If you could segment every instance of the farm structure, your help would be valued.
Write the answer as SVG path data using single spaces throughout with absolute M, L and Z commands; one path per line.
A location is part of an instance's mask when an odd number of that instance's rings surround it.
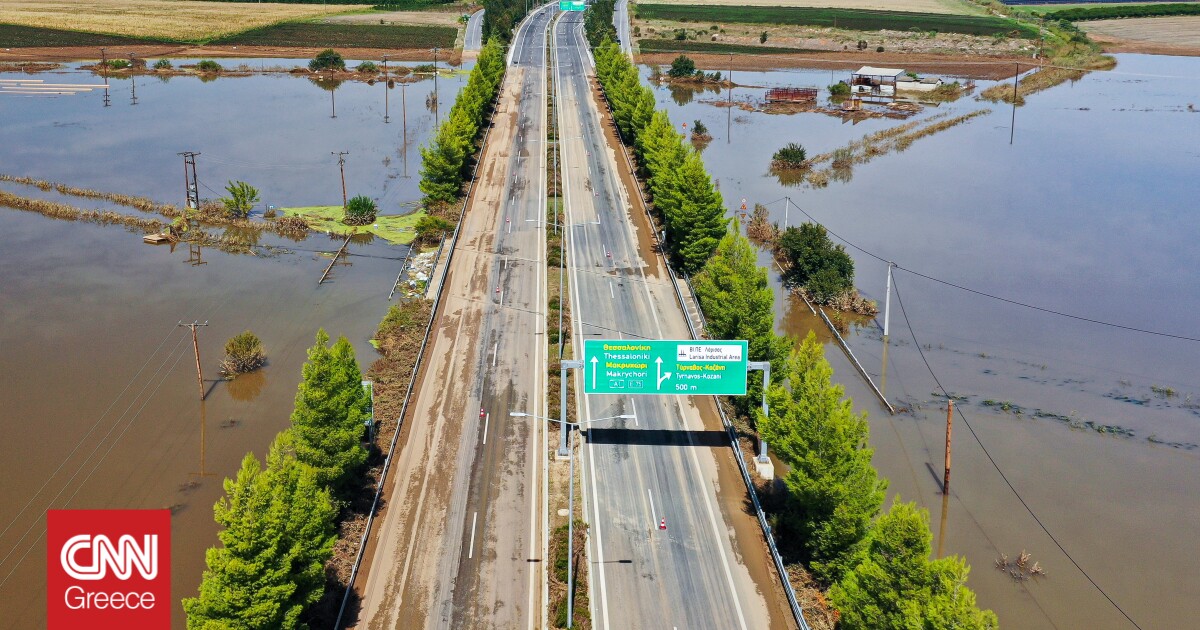
M 903 69 L 883 68 L 864 66 L 852 73 L 850 82 L 851 90 L 854 95 L 879 96 L 886 96 L 891 97 L 895 95 L 898 78 L 906 73 Z
M 816 101 L 818 94 L 818 88 L 770 88 L 766 94 L 766 100 L 770 103 L 786 103 L 809 102 Z

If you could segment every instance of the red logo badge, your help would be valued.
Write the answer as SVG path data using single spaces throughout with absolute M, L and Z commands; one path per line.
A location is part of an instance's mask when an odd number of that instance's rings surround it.
M 47 518 L 47 586 L 48 630 L 83 628 L 98 630 L 135 628 L 152 630 L 169 628 L 171 607 L 170 576 L 170 514 L 168 510 L 49 510 Z

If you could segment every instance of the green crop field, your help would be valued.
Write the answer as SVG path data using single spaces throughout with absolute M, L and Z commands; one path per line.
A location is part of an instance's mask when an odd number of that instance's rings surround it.
M 789 54 L 815 52 L 809 49 L 732 44 L 716 42 L 690 41 L 682 41 L 670 39 L 638 39 L 639 50 L 644 53 L 663 52 L 685 52 L 731 54 Z
M 212 43 L 224 44 L 306 47 L 382 48 L 386 49 L 413 48 L 452 47 L 456 38 L 457 30 L 453 28 L 433 26 L 391 25 L 326 24 L 302 22 L 281 24 L 252 30 L 217 40 Z
M 12 48 L 39 47 L 106 46 L 115 46 L 160 43 L 156 41 L 109 35 L 7 24 L 0 24 L 0 41 L 3 47 Z
M 688 5 L 638 4 L 636 8 L 636 16 L 643 19 L 655 19 L 713 24 L 729 23 L 778 24 L 835 27 L 856 30 L 870 31 L 886 29 L 901 31 L 915 30 L 982 35 L 1016 34 L 1021 37 L 1031 38 L 1038 36 L 1035 28 L 1001 17 L 867 10 L 791 7 Z

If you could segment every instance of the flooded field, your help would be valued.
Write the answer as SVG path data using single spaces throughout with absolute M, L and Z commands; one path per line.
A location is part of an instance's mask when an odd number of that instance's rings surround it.
M 184 627 L 180 598 L 195 594 L 203 568 L 203 550 L 217 543 L 211 507 L 248 450 L 262 455 L 273 436 L 288 423 L 302 362 L 319 326 L 350 339 L 364 368 L 375 359 L 368 341 L 383 312 L 406 249 L 379 241 L 352 244 L 347 265 L 337 265 L 324 285 L 316 282 L 341 242 L 317 233 L 300 242 L 265 236 L 256 255 L 234 255 L 203 247 L 200 266 L 189 264 L 189 246 L 151 246 L 121 227 L 57 220 L 0 207 L 0 267 L 6 271 L 0 292 L 0 427 L 6 436 L 0 463 L 0 628 L 37 628 L 46 623 L 44 513 L 47 508 L 172 508 L 172 584 L 175 627 Z M 201 198 L 221 197 L 226 180 L 242 179 L 261 189 L 262 206 L 340 205 L 341 185 L 334 151 L 348 151 L 345 176 L 348 193 L 373 196 L 384 214 L 408 213 L 417 197 L 418 146 L 430 135 L 435 113 L 425 106 L 434 82 L 425 80 L 390 90 L 386 108 L 383 84 L 344 83 L 333 93 L 300 77 L 264 75 L 202 82 L 195 77 L 137 78 L 135 106 L 131 79 L 114 80 L 109 108 L 100 92 L 53 98 L 0 97 L 0 173 L 35 177 L 81 187 L 132 194 L 182 206 L 185 194 L 180 151 L 196 151 Z M 246 328 L 261 336 L 269 358 L 267 368 L 229 383 L 218 377 L 223 342 Z M 190 335 L 180 322 L 209 322 L 198 334 L 207 400 L 200 402 Z M 443 116 L 466 77 L 446 75 L 438 81 Z M 36 74 L 46 82 L 96 83 L 92 74 L 73 72 Z M 0 189 L 28 196 L 55 196 L 27 186 L 3 182 Z M 87 208 L 113 206 L 89 200 L 57 198 Z M 301 60 L 253 60 L 253 64 L 297 65 Z
M 876 118 L 852 122 L 822 113 L 772 114 L 718 106 L 727 94 L 657 88 L 657 98 L 677 124 L 701 119 L 713 137 L 703 155 L 730 208 L 767 204 L 775 221 L 796 224 L 808 214 L 851 243 L 859 289 L 883 307 L 887 260 L 928 276 L 996 296 L 1075 316 L 1056 315 L 958 289 L 898 269 L 891 304 L 889 348 L 885 356 L 880 317 L 846 335 L 850 346 L 901 413 L 890 417 L 834 344 L 826 352 L 858 407 L 870 413 L 876 466 L 891 480 L 891 492 L 930 508 L 936 548 L 968 558 L 980 605 L 994 609 L 1008 628 L 1127 628 L 1128 622 L 1039 527 L 972 437 L 972 429 L 1018 493 L 1079 566 L 1142 627 L 1183 627 L 1200 612 L 1200 584 L 1186 577 L 1200 546 L 1193 534 L 1200 511 L 1194 480 L 1200 457 L 1200 342 L 1087 322 L 1083 318 L 1194 339 L 1200 292 L 1194 271 L 1200 264 L 1195 172 L 1200 163 L 1200 113 L 1195 112 L 1200 59 L 1120 55 L 1116 72 L 1098 73 L 1033 96 L 1016 113 L 1015 135 L 1010 146 L 1011 108 L 966 97 L 900 119 Z M 984 108 L 990 112 L 838 173 L 824 188 L 770 174 L 771 153 L 788 142 L 803 143 L 811 157 L 909 121 L 965 115 Z M 733 89 L 734 102 L 760 102 L 768 86 L 822 87 L 846 77 L 844 72 L 798 71 L 734 72 L 734 82 L 761 87 Z M 971 429 L 956 419 L 953 482 L 945 504 L 941 492 L 946 405 L 915 344 L 909 322 L 937 379 L 957 398 Z M 828 340 L 828 333 L 802 302 L 788 300 L 779 292 L 781 330 L 801 336 L 813 327 Z M 1025 549 L 1048 575 L 1019 581 L 994 567 L 1001 553 L 1015 559 Z

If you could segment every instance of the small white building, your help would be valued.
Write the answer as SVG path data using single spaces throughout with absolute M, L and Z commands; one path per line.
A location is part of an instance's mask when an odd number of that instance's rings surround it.
M 943 81 L 939 78 L 935 77 L 928 77 L 917 79 L 912 78 L 911 76 L 905 75 L 898 80 L 896 84 L 896 89 L 900 91 L 929 92 L 934 90 L 943 85 Z
M 865 66 L 852 73 L 850 84 L 852 95 L 894 96 L 897 88 L 897 83 L 900 77 L 905 75 L 905 71 L 900 69 Z

